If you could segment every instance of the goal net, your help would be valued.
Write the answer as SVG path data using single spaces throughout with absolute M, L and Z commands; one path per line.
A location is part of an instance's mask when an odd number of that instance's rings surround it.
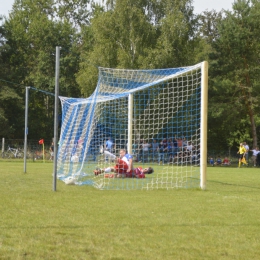
M 88 99 L 60 97 L 62 108 L 62 122 L 57 159 L 57 176 L 67 184 L 92 185 L 99 189 L 112 189 L 116 190 L 129 189 L 157 189 L 164 188 L 168 189 L 179 188 L 200 187 L 204 188 L 205 184 L 206 158 L 206 149 L 207 85 L 207 64 L 204 62 L 193 66 L 177 68 L 146 70 L 134 70 L 103 68 L 99 67 L 99 74 L 97 86 L 93 94 Z M 128 153 L 132 155 L 134 167 L 152 167 L 154 171 L 151 175 L 146 173 L 145 178 L 115 178 L 114 174 L 105 172 L 95 175 L 94 171 L 115 165 L 115 157 L 109 154 L 118 156 L 121 149 L 126 149 Z

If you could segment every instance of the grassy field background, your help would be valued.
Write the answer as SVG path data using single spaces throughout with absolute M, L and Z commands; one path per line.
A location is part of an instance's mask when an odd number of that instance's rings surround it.
M 69 186 L 60 181 L 57 182 L 57 192 L 52 191 L 52 163 L 33 162 L 27 163 L 27 173 L 23 174 L 23 161 L 0 161 L 0 259 L 132 259 L 259 259 L 260 253 L 260 168 L 242 168 L 216 167 L 208 168 L 207 180 L 207 190 L 193 189 L 138 191 L 101 191 L 89 186 Z

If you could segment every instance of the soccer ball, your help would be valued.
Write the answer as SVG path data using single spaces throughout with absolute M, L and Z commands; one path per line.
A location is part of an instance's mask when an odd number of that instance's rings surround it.
M 75 185 L 75 178 L 71 176 L 69 177 L 64 180 L 64 181 L 66 185 Z

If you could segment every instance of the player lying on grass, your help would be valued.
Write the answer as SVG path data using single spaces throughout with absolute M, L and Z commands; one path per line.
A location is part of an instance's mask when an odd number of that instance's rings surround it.
M 116 158 L 116 156 L 108 152 L 105 152 L 106 156 L 110 156 L 110 158 L 116 161 L 116 165 L 113 167 L 109 167 L 105 169 L 98 169 L 94 171 L 94 174 L 97 175 L 101 173 L 106 173 L 115 172 L 115 174 L 108 177 L 114 177 L 119 178 L 123 177 L 132 178 L 136 177 L 137 178 L 145 178 L 145 174 L 150 174 L 154 171 L 151 167 L 143 169 L 141 168 L 143 167 L 133 168 L 133 159 L 131 155 L 126 153 L 126 150 L 122 149 L 121 148 L 119 158 Z
M 138 167 L 133 169 L 132 171 L 128 173 L 126 172 L 122 172 L 120 173 L 116 172 L 116 167 L 109 167 L 105 169 L 98 169 L 93 172 L 95 173 L 93 174 L 98 175 L 102 173 L 105 173 L 105 177 L 112 178 L 145 178 L 145 174 L 149 174 L 153 173 L 153 168 L 151 167 L 146 168 L 142 169 L 142 167 Z M 115 172 L 115 174 L 110 174 L 111 172 Z

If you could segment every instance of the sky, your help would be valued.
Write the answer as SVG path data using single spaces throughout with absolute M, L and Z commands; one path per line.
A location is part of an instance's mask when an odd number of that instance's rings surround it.
M 208 10 L 208 11 L 213 9 L 217 11 L 220 11 L 221 9 L 230 10 L 232 9 L 232 2 L 233 4 L 234 0 L 193 0 L 194 10 L 195 13 L 200 13 L 203 11 Z M 7 16 L 9 11 L 12 9 L 12 5 L 14 2 L 14 0 L 0 0 L 0 15 L 5 15 Z

